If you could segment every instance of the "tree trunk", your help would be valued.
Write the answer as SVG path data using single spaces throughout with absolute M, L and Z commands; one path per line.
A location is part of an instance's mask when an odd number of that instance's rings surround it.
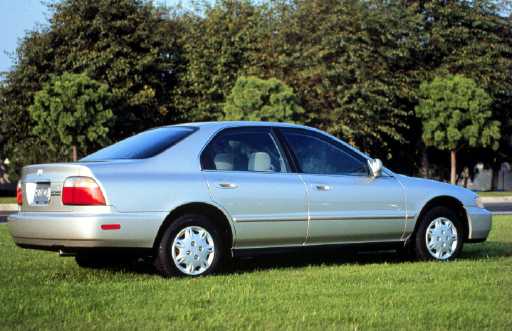
M 77 147 L 76 145 L 72 145 L 72 158 L 73 162 L 76 162 L 77 160 Z
M 450 151 L 451 155 L 451 173 L 450 180 L 451 184 L 456 184 L 457 175 L 456 166 L 456 150 L 452 150 Z
M 421 170 L 420 172 L 422 177 L 425 178 L 429 178 L 429 163 L 427 154 L 426 150 L 423 150 L 422 154 L 421 165 Z

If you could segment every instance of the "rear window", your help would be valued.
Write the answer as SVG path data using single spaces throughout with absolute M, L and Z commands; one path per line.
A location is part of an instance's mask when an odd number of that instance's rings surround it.
M 81 159 L 80 161 L 85 162 L 103 161 L 125 159 L 142 159 L 152 157 L 157 155 L 169 148 L 195 131 L 195 128 L 187 127 L 163 127 L 146 131 L 123 140 L 104 148 Z

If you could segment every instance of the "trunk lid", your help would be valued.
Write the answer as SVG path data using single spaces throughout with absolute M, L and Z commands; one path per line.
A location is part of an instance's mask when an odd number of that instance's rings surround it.
M 56 212 L 60 211 L 64 212 L 69 211 L 85 210 L 84 208 L 90 211 L 93 208 L 104 208 L 104 206 L 69 206 L 63 205 L 61 197 L 64 180 L 68 177 L 73 176 L 79 176 L 94 177 L 90 169 L 86 166 L 75 163 L 57 163 L 53 164 L 40 164 L 27 166 L 22 169 L 21 185 L 23 196 L 23 203 L 20 209 L 22 211 L 33 212 L 47 211 Z

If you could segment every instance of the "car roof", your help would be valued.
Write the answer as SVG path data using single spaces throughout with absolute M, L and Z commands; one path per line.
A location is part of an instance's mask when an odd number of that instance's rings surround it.
M 306 128 L 311 129 L 311 128 L 303 125 L 299 125 L 290 123 L 278 122 L 249 121 L 212 121 L 208 122 L 199 122 L 181 123 L 174 126 L 182 126 L 203 127 L 216 128 L 237 127 L 260 126 L 285 127 L 298 128 Z
M 321 130 L 316 128 L 303 125 L 281 122 L 248 121 L 210 121 L 208 122 L 194 122 L 184 123 L 166 126 L 164 127 L 174 127 L 178 126 L 189 127 L 194 127 L 198 128 L 203 127 L 211 129 L 218 131 L 224 128 L 241 127 L 253 127 L 255 126 L 268 127 L 299 128 L 305 129 L 311 131 L 315 131 L 328 136 L 338 141 L 358 154 L 367 159 L 371 158 L 366 154 L 342 140 Z M 388 169 L 386 168 L 387 171 L 393 173 Z

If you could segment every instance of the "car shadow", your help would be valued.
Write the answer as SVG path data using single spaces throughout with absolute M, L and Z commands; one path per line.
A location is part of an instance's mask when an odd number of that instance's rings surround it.
M 329 250 L 276 255 L 270 256 L 260 256 L 248 259 L 241 259 L 235 262 L 231 273 L 242 273 L 268 269 L 297 268 L 312 266 L 327 265 L 325 266 L 334 265 L 355 264 L 359 265 L 374 264 L 388 264 L 410 262 L 415 262 L 413 258 L 395 250 L 377 251 L 367 251 L 333 250 Z M 489 258 L 504 257 L 508 257 L 512 256 L 512 243 L 504 242 L 488 242 L 479 244 L 467 244 L 464 248 L 458 260 L 484 260 Z
M 412 258 L 395 250 L 386 250 L 372 251 L 356 250 L 348 248 L 325 248 L 321 249 L 305 249 L 298 251 L 284 253 L 266 254 L 248 258 L 238 257 L 233 259 L 224 269 L 220 274 L 223 275 L 248 273 L 273 269 L 300 268 L 312 266 L 327 266 L 353 264 L 361 265 L 372 264 L 389 264 L 409 262 L 415 262 Z M 512 243 L 492 241 L 478 244 L 466 244 L 458 260 L 484 260 L 489 258 L 506 257 L 512 256 Z M 139 274 L 157 275 L 157 272 L 149 261 L 139 260 L 127 265 L 120 265 L 106 268 L 113 271 L 131 272 Z
M 459 259 L 468 259 L 475 260 L 488 258 L 507 257 L 512 256 L 512 242 L 489 241 L 484 243 L 474 244 L 466 244 L 463 250 Z
M 283 253 L 271 253 L 257 255 L 253 257 L 236 257 L 227 263 L 218 274 L 224 275 L 233 274 L 239 274 L 272 269 L 299 268 L 311 266 L 330 265 L 357 264 L 386 263 L 397 263 L 408 261 L 409 258 L 392 250 L 370 251 L 358 251 L 348 248 L 338 249 L 328 248 L 316 249 L 304 249 Z M 113 265 L 101 268 L 109 271 L 130 272 L 140 274 L 157 274 L 157 273 L 150 260 L 139 259 L 139 260 L 126 263 Z

